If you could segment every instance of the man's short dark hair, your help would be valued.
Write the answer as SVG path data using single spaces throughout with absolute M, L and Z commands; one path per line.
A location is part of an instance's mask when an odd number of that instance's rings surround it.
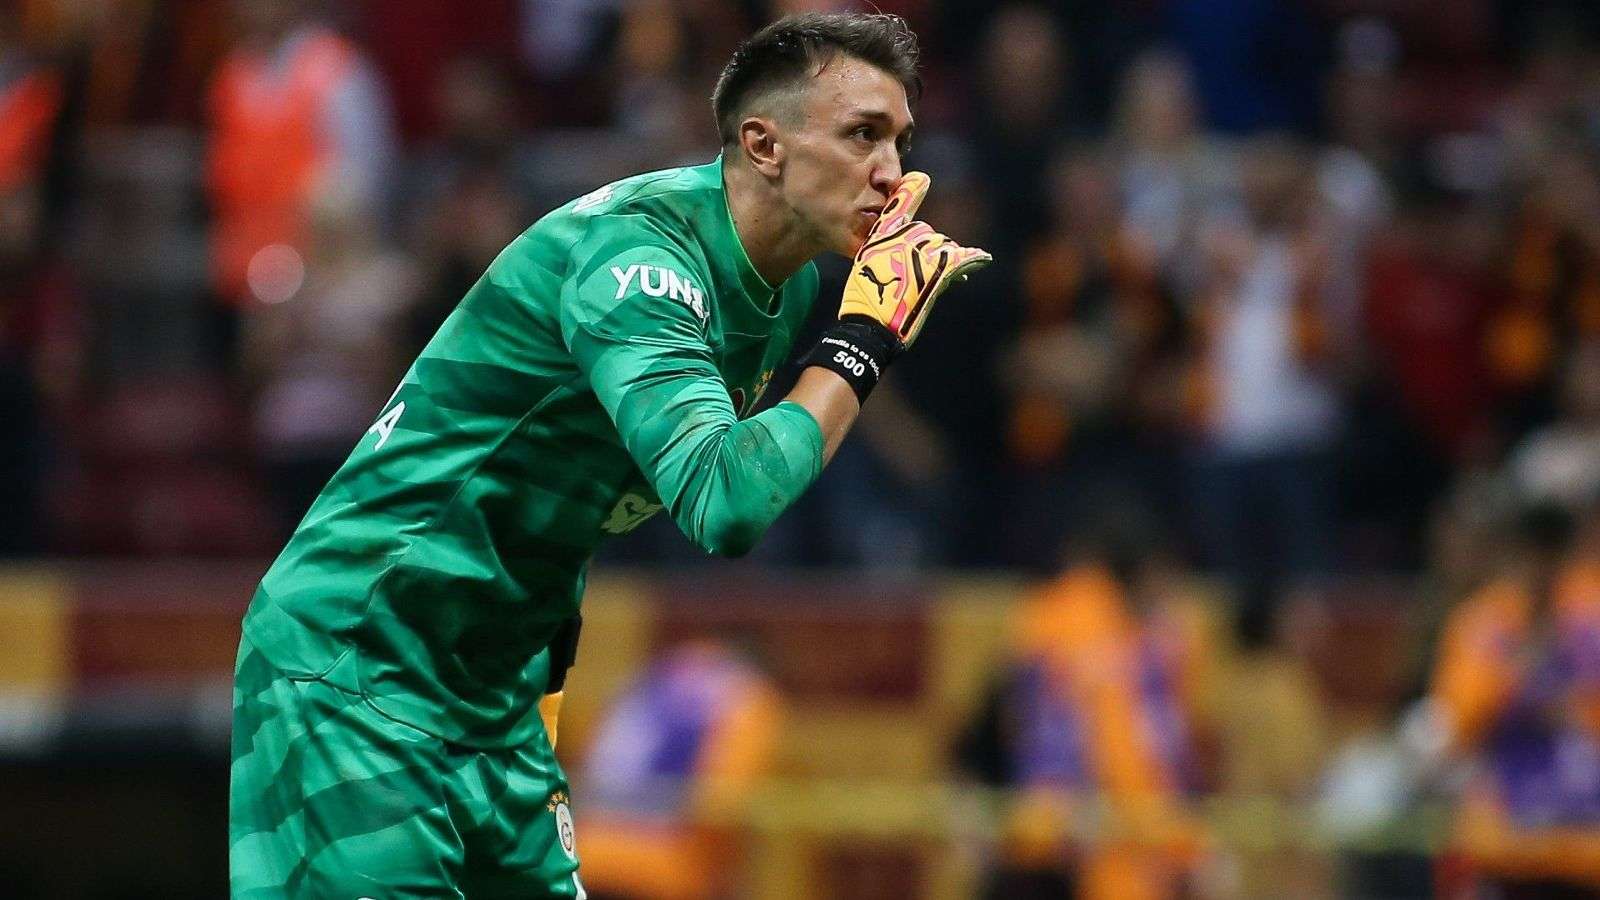
M 805 13 L 780 19 L 761 29 L 738 47 L 717 81 L 711 102 L 723 145 L 733 144 L 750 101 L 774 89 L 800 83 L 841 53 L 860 59 L 898 78 L 913 101 L 921 92 L 921 79 L 917 72 L 919 53 L 916 36 L 900 16 L 880 13 Z

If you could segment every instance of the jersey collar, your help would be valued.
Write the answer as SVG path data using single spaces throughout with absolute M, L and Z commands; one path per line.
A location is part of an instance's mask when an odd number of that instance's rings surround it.
M 720 153 L 713 162 L 695 168 L 715 190 L 719 198 L 720 215 L 712 214 L 709 226 L 714 232 L 712 246 L 733 247 L 733 252 L 713 258 L 710 263 L 717 269 L 718 279 L 738 286 L 742 294 L 749 299 L 750 312 L 765 320 L 778 319 L 782 310 L 771 308 L 773 296 L 782 286 L 771 286 L 756 269 L 738 235 L 728 203 L 723 178 L 724 158 Z

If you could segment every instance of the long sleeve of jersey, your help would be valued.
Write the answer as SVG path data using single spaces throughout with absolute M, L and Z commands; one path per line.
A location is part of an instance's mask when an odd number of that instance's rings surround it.
M 682 251 L 663 241 L 642 245 L 635 240 L 611 241 L 589 253 L 581 248 L 563 293 L 560 318 L 562 337 L 601 404 L 611 417 L 626 448 L 680 529 L 701 548 L 718 555 L 737 556 L 748 552 L 773 521 L 813 483 L 822 469 L 823 439 L 818 423 L 798 404 L 783 402 L 749 419 L 739 420 L 716 364 L 716 351 L 707 340 L 707 322 L 716 299 L 702 293 L 708 282 Z

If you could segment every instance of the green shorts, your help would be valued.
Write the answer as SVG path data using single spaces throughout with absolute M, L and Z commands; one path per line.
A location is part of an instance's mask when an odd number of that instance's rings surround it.
M 579 880 L 568 785 L 546 739 L 511 750 L 477 751 L 453 745 L 383 715 L 360 696 L 316 679 L 291 678 L 278 671 L 246 640 L 241 645 L 235 678 L 229 827 L 231 895 L 237 900 L 265 898 L 329 898 L 335 900 L 414 898 L 585 897 Z

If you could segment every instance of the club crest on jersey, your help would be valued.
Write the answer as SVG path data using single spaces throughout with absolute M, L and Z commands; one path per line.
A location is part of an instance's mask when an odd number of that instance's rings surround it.
M 624 269 L 614 265 L 610 269 L 618 285 L 614 299 L 621 300 L 633 286 L 637 285 L 638 289 L 650 298 L 667 296 L 687 306 L 704 325 L 709 315 L 702 291 L 693 285 L 687 277 L 672 269 L 660 266 L 633 264 Z
M 546 804 L 548 811 L 555 813 L 558 840 L 563 852 L 571 859 L 576 860 L 575 833 L 575 825 L 570 806 L 570 799 L 566 792 L 557 790 Z
M 559 843 L 566 856 L 570 859 L 576 860 L 575 835 L 574 821 L 569 804 L 562 803 L 557 806 L 555 813 Z
M 607 518 L 601 525 L 601 531 L 607 534 L 619 535 L 631 532 L 661 509 L 663 505 L 631 491 L 621 497 Z

